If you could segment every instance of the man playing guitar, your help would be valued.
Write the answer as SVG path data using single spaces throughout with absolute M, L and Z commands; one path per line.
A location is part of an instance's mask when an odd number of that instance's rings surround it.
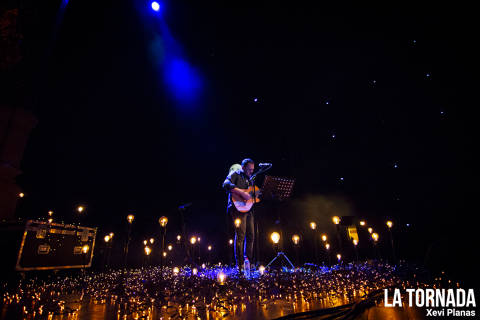
M 251 209 L 254 203 L 259 201 L 257 196 L 258 190 L 250 179 L 254 171 L 255 165 L 252 159 L 247 158 L 242 161 L 242 168 L 232 172 L 228 175 L 223 184 L 223 188 L 228 192 L 228 199 L 227 212 L 230 216 L 235 226 L 235 258 L 237 266 L 241 272 L 243 272 L 245 255 L 251 262 L 253 257 L 254 231 L 254 218 Z M 244 253 L 244 241 L 246 242 Z

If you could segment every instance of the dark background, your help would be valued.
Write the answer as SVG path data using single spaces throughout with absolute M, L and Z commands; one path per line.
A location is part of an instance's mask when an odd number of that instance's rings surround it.
M 268 203 L 259 207 L 265 236 L 279 219 L 289 238 L 292 232 L 305 233 L 311 219 L 334 238 L 330 216 L 357 216 L 373 223 L 385 243 L 388 236 L 384 223 L 387 217 L 395 221 L 394 232 L 405 252 L 435 269 L 448 269 L 456 279 L 473 280 L 477 240 L 474 235 L 473 180 L 474 120 L 472 113 L 477 101 L 473 96 L 474 19 L 468 14 L 469 8 L 443 7 L 436 3 L 397 3 L 391 7 L 371 2 L 340 7 L 267 4 L 225 6 L 214 3 L 162 2 L 160 14 L 153 14 L 147 1 L 70 1 L 63 7 L 61 1 L 12 1 L 6 6 L 21 8 L 24 58 L 15 75 L 23 85 L 4 86 L 4 98 L 32 109 L 40 122 L 30 136 L 22 166 L 23 173 L 17 180 L 27 195 L 18 204 L 18 217 L 45 217 L 48 210 L 54 210 L 56 221 L 74 221 L 76 204 L 88 206 L 81 224 L 99 227 L 99 237 L 113 230 L 122 239 L 127 214 L 135 213 L 134 243 L 159 234 L 158 217 L 169 216 L 168 237 L 173 239 L 181 227 L 177 207 L 192 202 L 186 213 L 188 234 L 196 234 L 221 249 L 228 238 L 225 215 L 226 193 L 220 188 L 230 166 L 249 156 L 256 161 L 274 163 L 269 174 L 297 179 L 292 199 L 275 212 Z M 200 85 L 187 102 L 177 99 L 163 72 L 168 68 L 167 55 L 181 56 L 188 64 Z M 408 234 L 407 222 L 415 231 Z

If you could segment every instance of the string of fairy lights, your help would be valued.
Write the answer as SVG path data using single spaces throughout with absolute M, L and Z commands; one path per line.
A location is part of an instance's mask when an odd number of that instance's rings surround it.
M 44 279 L 34 278 L 20 281 L 18 285 L 10 287 L 4 284 L 3 304 L 9 307 L 16 306 L 23 319 L 53 318 L 60 315 L 73 319 L 82 318 L 83 308 L 91 304 L 108 306 L 117 319 L 154 319 L 159 317 L 191 319 L 219 319 L 229 315 L 238 315 L 245 311 L 248 305 L 256 307 L 257 312 L 267 314 L 273 305 L 281 302 L 283 310 L 288 313 L 302 312 L 314 308 L 327 308 L 351 303 L 359 301 L 370 293 L 389 287 L 406 288 L 413 286 L 418 288 L 456 286 L 443 275 L 428 283 L 419 268 L 406 265 L 391 265 L 384 263 L 364 263 L 338 264 L 332 267 L 284 269 L 259 269 L 248 279 L 236 270 L 224 265 L 203 265 L 199 267 L 148 267 L 128 270 L 127 279 L 123 269 L 55 277 Z
M 396 265 L 383 262 L 379 260 L 364 262 L 355 261 L 350 263 L 343 262 L 339 253 L 336 264 L 319 266 L 312 264 L 297 268 L 282 268 L 278 269 L 261 266 L 248 277 L 228 265 L 206 263 L 181 266 L 146 266 L 136 269 L 122 268 L 109 270 L 105 272 L 88 271 L 45 279 L 35 278 L 21 280 L 15 285 L 3 283 L 3 304 L 20 312 L 23 319 L 52 318 L 60 315 L 72 319 L 82 318 L 82 308 L 90 304 L 104 305 L 115 311 L 117 319 L 153 319 L 157 317 L 217 319 L 230 315 L 237 315 L 245 311 L 248 305 L 257 307 L 258 312 L 268 312 L 270 306 L 281 300 L 283 310 L 288 313 L 300 312 L 320 307 L 325 308 L 351 303 L 362 299 L 372 292 L 385 288 L 431 287 L 454 286 L 452 282 L 445 283 L 446 276 L 436 278 L 432 281 L 417 275 L 418 269 L 403 263 Z M 144 239 L 144 250 L 147 257 L 153 252 L 149 245 L 155 244 L 155 238 Z M 167 217 L 161 217 L 158 222 L 163 229 L 162 235 L 166 235 Z M 129 239 L 135 216 L 131 214 L 127 216 Z M 277 246 L 281 235 L 274 231 L 270 237 L 273 244 Z M 109 244 L 115 235 L 111 233 L 104 236 L 104 241 Z M 376 242 L 380 237 L 369 226 L 372 239 Z M 327 249 L 329 244 L 327 234 L 322 234 L 321 238 Z M 189 240 L 192 245 L 201 241 L 200 237 L 192 236 Z M 162 248 L 170 251 L 173 248 L 162 239 Z M 298 244 L 300 237 L 296 234 L 291 237 L 293 242 Z M 340 224 L 340 217 L 332 217 L 333 224 Z M 310 226 L 312 230 L 316 230 L 316 223 L 311 221 Z M 394 222 L 388 221 L 386 227 L 391 228 Z M 359 224 L 366 228 L 366 223 L 363 219 Z M 128 242 L 124 253 L 128 254 Z

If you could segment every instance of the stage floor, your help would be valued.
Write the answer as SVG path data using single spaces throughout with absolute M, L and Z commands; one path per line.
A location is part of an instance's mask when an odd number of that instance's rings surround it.
M 100 320 L 155 319 L 272 319 L 284 317 L 290 319 L 321 319 L 331 317 L 339 320 L 348 315 L 358 319 L 424 319 L 424 310 L 406 307 L 387 308 L 383 307 L 384 288 L 409 286 L 410 280 L 404 268 L 380 263 L 372 264 L 362 263 L 327 267 L 310 267 L 291 270 L 256 270 L 247 278 L 235 269 L 219 265 L 205 267 L 163 268 L 153 267 L 128 270 L 112 270 L 108 272 L 91 272 L 40 277 L 21 280 L 18 284 L 7 283 L 3 285 L 3 303 L 0 319 L 46 319 L 79 320 L 96 319 Z

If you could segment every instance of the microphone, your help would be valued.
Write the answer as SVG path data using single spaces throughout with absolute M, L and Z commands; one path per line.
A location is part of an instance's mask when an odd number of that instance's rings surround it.
M 259 163 L 258 165 L 259 167 L 263 167 L 272 166 L 272 164 L 270 163 Z
M 192 205 L 192 203 L 189 203 L 182 205 L 178 207 L 178 209 L 183 210 L 184 210 Z

